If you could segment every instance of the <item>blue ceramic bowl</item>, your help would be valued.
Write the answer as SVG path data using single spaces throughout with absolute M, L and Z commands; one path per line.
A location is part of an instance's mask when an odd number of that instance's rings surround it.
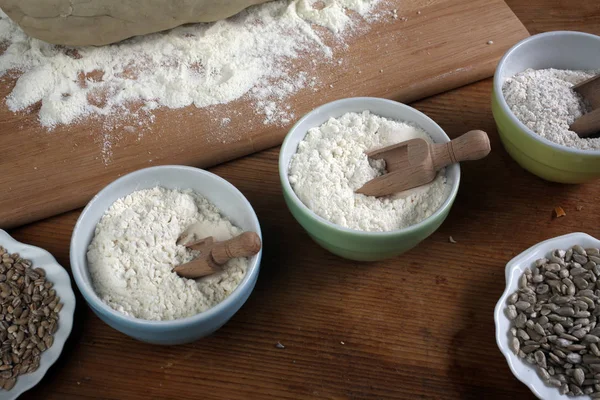
M 71 267 L 76 284 L 88 304 L 98 317 L 115 329 L 133 338 L 149 343 L 169 345 L 188 343 L 211 334 L 221 327 L 238 311 L 248 298 L 254 287 L 258 277 L 262 250 L 251 259 L 244 279 L 228 298 L 214 307 L 202 313 L 186 318 L 167 321 L 148 321 L 124 315 L 105 304 L 94 291 L 87 265 L 87 249 L 94 235 L 95 227 L 108 208 L 117 200 L 137 190 L 160 186 L 170 189 L 191 189 L 205 197 L 214 204 L 237 226 L 243 230 L 256 232 L 262 238 L 259 222 L 254 210 L 246 198 L 232 184 L 213 174 L 200 169 L 181 166 L 160 166 L 140 170 L 122 177 L 110 184 L 94 197 L 80 215 L 72 235 L 70 253 Z

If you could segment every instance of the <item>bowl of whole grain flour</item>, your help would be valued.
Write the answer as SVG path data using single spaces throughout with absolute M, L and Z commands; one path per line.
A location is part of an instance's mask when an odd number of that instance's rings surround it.
M 326 104 L 312 111 L 296 123 L 287 136 L 280 151 L 279 170 L 285 200 L 294 217 L 318 244 L 335 254 L 352 260 L 371 261 L 393 257 L 409 250 L 433 233 L 447 217 L 456 196 L 460 180 L 460 166 L 455 164 L 441 171 L 431 183 L 411 190 L 380 198 L 354 193 L 366 182 L 384 173 L 385 163 L 369 160 L 365 152 L 415 138 L 421 138 L 435 142 L 449 142 L 449 137 L 435 122 L 419 111 L 398 102 L 376 98 L 349 98 Z
M 568 128 L 578 117 L 590 111 L 589 107 L 581 97 L 573 91 L 572 87 L 600 72 L 600 36 L 577 32 L 558 31 L 535 35 L 520 42 L 507 52 L 500 62 L 495 73 L 492 100 L 492 110 L 502 142 L 508 153 L 525 169 L 546 180 L 563 183 L 582 183 L 600 178 L 600 138 L 581 138 Z
M 252 257 L 232 258 L 216 272 L 199 279 L 186 279 L 173 272 L 173 268 L 200 256 L 191 250 L 177 243 L 177 238 L 192 224 L 199 238 L 212 237 L 217 241 L 226 241 L 246 231 L 261 233 L 257 216 L 247 199 L 230 183 L 211 173 L 195 168 L 180 166 L 159 166 L 136 171 L 118 179 L 99 192 L 83 211 L 73 231 L 70 253 L 71 266 L 76 284 L 91 308 L 108 325 L 138 340 L 159 344 L 179 344 L 191 342 L 214 332 L 227 322 L 243 305 L 254 288 L 258 276 L 262 250 Z

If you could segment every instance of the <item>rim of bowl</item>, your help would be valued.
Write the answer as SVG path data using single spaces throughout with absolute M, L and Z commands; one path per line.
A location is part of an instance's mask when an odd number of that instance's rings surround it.
M 502 88 L 504 82 L 499 73 L 504 67 L 508 60 L 513 54 L 517 50 L 522 46 L 532 41 L 543 39 L 548 37 L 561 36 L 587 37 L 600 41 L 600 36 L 588 33 L 576 31 L 563 31 L 554 31 L 537 34 L 522 40 L 509 49 L 501 59 L 498 64 L 495 72 L 493 86 L 499 104 L 503 110 L 508 116 L 510 120 L 529 136 L 557 150 L 563 151 L 579 155 L 590 156 L 596 156 L 600 155 L 600 150 L 584 150 L 561 145 L 553 142 L 537 134 L 519 120 L 513 113 L 507 103 L 503 93 Z
M 287 192 L 294 203 L 309 215 L 314 220 L 324 226 L 353 235 L 364 235 L 376 237 L 384 237 L 414 232 L 426 225 L 432 220 L 442 214 L 444 210 L 450 207 L 456 196 L 460 185 L 461 177 L 461 170 L 458 162 L 449 168 L 457 168 L 457 178 L 452 184 L 451 191 L 443 203 L 433 214 L 416 224 L 403 228 L 385 232 L 364 231 L 343 227 L 325 219 L 317 214 L 309 208 L 300 200 L 289 182 L 288 171 L 290 165 L 283 165 L 283 150 L 288 146 L 293 132 L 297 130 L 299 125 L 301 124 L 312 115 L 319 112 L 326 107 L 330 107 L 335 104 L 350 102 L 378 102 L 392 104 L 396 107 L 405 109 L 412 113 L 419 115 L 428 120 L 439 129 L 445 138 L 450 141 L 449 137 L 443 129 L 432 119 L 420 111 L 403 103 L 382 98 L 372 97 L 351 97 L 337 100 L 324 104 L 314 109 L 303 116 L 290 130 L 286 136 L 281 147 L 279 159 L 279 171 L 280 179 L 283 183 L 283 188 Z M 374 111 L 369 110 L 369 106 L 364 109 L 377 115 Z
M 544 384 L 536 374 L 536 380 L 528 380 L 515 369 L 515 361 L 523 362 L 508 348 L 503 345 L 501 339 L 502 335 L 506 335 L 507 331 L 500 329 L 500 317 L 504 315 L 504 310 L 509 293 L 513 267 L 522 263 L 540 248 L 548 247 L 553 248 L 558 248 L 554 243 L 565 241 L 574 241 L 584 238 L 589 240 L 600 246 L 600 240 L 586 233 L 580 232 L 575 232 L 547 239 L 531 246 L 512 258 L 505 266 L 505 288 L 494 308 L 494 320 L 496 345 L 505 358 L 511 372 L 517 379 L 527 386 L 536 397 L 543 399 L 542 395 L 537 391 L 537 385 Z M 525 267 L 529 269 L 530 265 Z M 509 322 L 509 330 L 510 328 L 510 320 Z M 558 394 L 558 388 L 556 393 Z
M 188 170 L 205 175 L 231 188 L 235 193 L 239 195 L 252 212 L 251 216 L 258 229 L 258 233 L 262 241 L 262 232 L 258 218 L 252 206 L 245 196 L 232 184 L 223 178 L 213 173 L 199 168 L 177 165 L 162 165 L 137 170 L 122 176 L 105 186 L 86 206 L 80 215 L 74 227 L 70 245 L 70 259 L 73 275 L 77 286 L 86 300 L 91 305 L 114 316 L 119 322 L 136 324 L 137 326 L 154 327 L 179 327 L 204 320 L 220 313 L 234 303 L 241 294 L 241 288 L 247 285 L 252 277 L 257 274 L 262 256 L 263 246 L 250 264 L 243 279 L 230 295 L 212 308 L 189 317 L 170 320 L 162 320 L 158 321 L 141 319 L 123 314 L 104 303 L 99 297 L 91 285 L 84 282 L 81 269 L 87 267 L 87 259 L 85 265 L 74 268 L 73 243 L 80 227 L 81 222 L 100 196 L 111 187 L 121 181 L 132 176 L 144 174 L 159 169 Z

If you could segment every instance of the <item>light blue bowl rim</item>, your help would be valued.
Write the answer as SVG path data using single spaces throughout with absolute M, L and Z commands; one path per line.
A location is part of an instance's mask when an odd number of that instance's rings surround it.
M 513 53 L 522 46 L 532 41 L 560 36 L 585 37 L 595 39 L 600 41 L 600 36 L 583 32 L 573 31 L 552 31 L 534 35 L 522 40 L 509 49 L 501 59 L 498 64 L 495 73 L 493 82 L 494 94 L 498 103 L 504 112 L 509 118 L 516 125 L 529 136 L 556 150 L 572 153 L 577 155 L 590 156 L 599 156 L 600 150 L 583 150 L 565 146 L 558 144 L 538 135 L 519 120 L 512 112 L 509 107 L 503 94 L 502 87 L 504 82 L 499 73 Z
M 255 261 L 250 265 L 243 279 L 233 292 L 224 300 L 210 309 L 190 317 L 171 320 L 156 321 L 140 319 L 123 314 L 113 309 L 102 301 L 91 287 L 84 282 L 78 268 L 74 268 L 73 243 L 81 222 L 85 215 L 94 205 L 96 199 L 104 193 L 110 187 L 127 178 L 159 169 L 186 170 L 205 175 L 220 182 L 229 187 L 245 202 L 252 211 L 252 218 L 258 228 L 257 234 L 262 238 L 262 234 L 259 222 L 253 207 L 243 194 L 231 183 L 215 174 L 198 168 L 178 165 L 162 165 L 141 169 L 122 176 L 106 186 L 89 202 L 80 215 L 73 230 L 70 247 L 70 255 L 71 269 L 77 286 L 84 297 L 92 308 L 110 316 L 120 323 L 141 328 L 179 328 L 203 322 L 223 312 L 228 308 L 232 307 L 239 298 L 243 296 L 242 291 L 258 273 L 262 255 L 262 248 L 255 257 Z M 83 268 L 87 268 L 86 264 Z
M 283 188 L 293 203 L 324 228 L 334 229 L 351 235 L 375 237 L 391 237 L 398 235 L 410 234 L 422 229 L 432 221 L 441 216 L 452 204 L 458 192 L 460 184 L 461 174 L 460 166 L 457 162 L 449 168 L 457 168 L 457 178 L 453 184 L 452 190 L 442 205 L 431 216 L 416 224 L 402 229 L 385 232 L 379 232 L 363 231 L 347 228 L 333 223 L 318 215 L 307 207 L 298 197 L 289 182 L 288 173 L 289 165 L 283 165 L 283 150 L 288 146 L 292 135 L 298 128 L 301 124 L 313 114 L 320 112 L 324 109 L 340 103 L 385 103 L 392 104 L 396 107 L 404 109 L 414 114 L 420 115 L 440 129 L 446 139 L 450 142 L 450 139 L 443 129 L 434 121 L 425 114 L 405 104 L 391 100 L 373 97 L 354 97 L 341 99 L 324 104 L 314 109 L 302 117 L 290 130 L 286 136 L 281 147 L 279 159 L 279 173 Z M 368 105 L 365 105 L 365 110 L 369 109 Z M 368 110 L 374 113 L 375 111 Z

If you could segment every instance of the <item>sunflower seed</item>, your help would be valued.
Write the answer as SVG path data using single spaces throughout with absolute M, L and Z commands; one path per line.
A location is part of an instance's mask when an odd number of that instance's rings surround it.
M 537 370 L 540 377 L 544 382 L 548 382 L 551 377 L 546 368 L 542 367 L 539 367 Z
M 552 352 L 553 353 L 557 356 L 561 358 L 566 358 L 566 355 L 562 350 L 558 349 L 553 349 Z
M 587 254 L 586 250 L 581 246 L 579 245 L 575 245 L 569 250 L 571 250 L 577 254 L 581 255 L 586 256 Z
M 570 335 L 567 333 L 561 333 L 560 336 L 561 338 L 569 340 L 573 342 L 578 342 L 579 340 L 576 336 Z
M 538 349 L 539 349 L 540 345 L 536 345 L 538 344 L 534 345 L 528 345 L 521 347 L 521 350 L 526 354 L 532 353 L 534 351 Z
M 550 287 L 546 284 L 541 284 L 536 287 L 536 293 L 539 294 L 545 294 L 549 292 L 550 291 Z M 538 283 L 543 281 L 543 279 L 540 275 L 540 279 Z
M 579 329 L 572 332 L 571 335 L 577 339 L 583 339 L 587 333 L 585 329 Z
M 583 355 L 583 363 L 586 364 L 600 364 L 600 357 L 595 356 L 591 355 Z
M 569 387 L 566 383 L 559 388 L 559 392 L 562 396 L 563 395 L 569 392 Z
M 587 311 L 579 311 L 575 313 L 574 318 L 589 318 L 591 315 L 591 313 Z
M 589 319 L 587 318 L 581 318 L 576 320 L 572 322 L 576 325 L 574 326 L 588 327 L 590 324 L 591 323 Z
M 559 357 L 552 353 L 547 353 L 547 357 L 549 358 L 551 363 L 556 366 L 565 364 L 564 363 L 564 361 L 562 361 Z M 548 371 L 551 374 L 549 375 L 554 375 L 554 370 L 552 366 L 549 366 Z
M 562 386 L 562 382 L 559 380 L 555 378 L 551 378 L 548 382 L 548 384 L 555 387 L 559 387 Z
M 554 314 L 550 314 L 549 316 L 548 314 L 548 319 L 551 321 L 557 322 L 561 322 L 566 321 L 566 317 Z
M 552 252 L 552 254 L 556 257 L 561 258 L 561 259 L 565 257 L 566 253 L 566 251 L 561 249 L 554 249 Z
M 578 396 L 583 395 L 583 391 L 582 390 L 579 386 L 572 384 L 569 385 L 569 386 L 574 396 Z
M 575 315 L 575 311 L 574 311 L 573 307 L 566 307 L 566 306 L 558 309 L 556 312 L 558 314 L 565 317 L 571 317 Z
M 519 314 L 514 321 L 516 327 L 520 328 L 524 328 L 527 322 L 527 318 L 523 313 L 519 313 Z
M 545 336 L 545 332 L 543 327 L 538 323 L 535 323 L 534 327 L 534 331 L 540 335 L 541 336 Z
M 530 336 L 522 329 L 517 329 L 516 331 L 516 335 L 513 336 L 516 336 L 524 341 L 530 340 Z
M 543 338 L 543 336 L 538 334 L 535 330 L 530 328 L 526 328 L 526 332 L 535 343 L 539 343 Z
M 546 316 L 542 316 L 540 317 L 539 317 L 537 322 L 544 327 L 545 325 L 549 323 L 549 321 L 547 317 Z
M 591 335 L 587 334 L 589 335 L 585 335 L 583 339 L 585 342 L 592 343 L 598 343 L 600 340 L 600 338 L 597 336 Z
M 547 270 L 544 274 L 544 276 L 548 278 L 553 280 L 557 280 L 561 279 L 560 276 L 552 272 L 548 271 Z
M 525 274 L 523 274 L 519 279 L 519 286 L 520 288 L 524 288 L 527 287 L 527 278 Z
M 516 355 L 517 354 L 518 354 L 520 350 L 520 342 L 518 338 L 514 337 L 512 337 L 509 342 L 510 347 Z
M 581 386 L 582 385 L 584 380 L 585 380 L 585 374 L 582 368 L 575 368 L 573 374 L 573 378 L 575 382 L 578 386 Z
M 575 276 L 573 279 L 573 283 L 576 285 L 578 289 L 582 290 L 587 289 L 589 285 L 587 281 L 580 276 Z
M 553 302 L 558 305 L 560 305 L 568 303 L 571 301 L 571 297 L 569 296 L 555 296 L 557 297 L 553 298 Z
M 551 272 L 555 273 L 560 271 L 561 269 L 561 265 L 557 263 L 552 263 L 545 265 L 544 268 L 547 272 Z
M 9 390 L 10 390 L 15 386 L 16 380 L 15 378 L 9 377 L 4 383 L 3 388 L 8 391 Z
M 505 310 L 506 315 L 509 320 L 513 320 L 516 318 L 518 314 L 515 306 L 513 305 L 509 305 Z
M 516 310 L 517 309 L 521 311 L 525 311 L 532 305 L 528 302 L 520 300 L 515 303 Z
M 566 358 L 567 361 L 572 364 L 577 364 L 581 363 L 582 359 L 582 357 L 580 354 L 576 353 L 569 353 Z
M 546 358 L 543 352 L 544 351 L 538 350 L 534 353 L 535 362 L 542 368 L 546 368 L 547 367 Z

